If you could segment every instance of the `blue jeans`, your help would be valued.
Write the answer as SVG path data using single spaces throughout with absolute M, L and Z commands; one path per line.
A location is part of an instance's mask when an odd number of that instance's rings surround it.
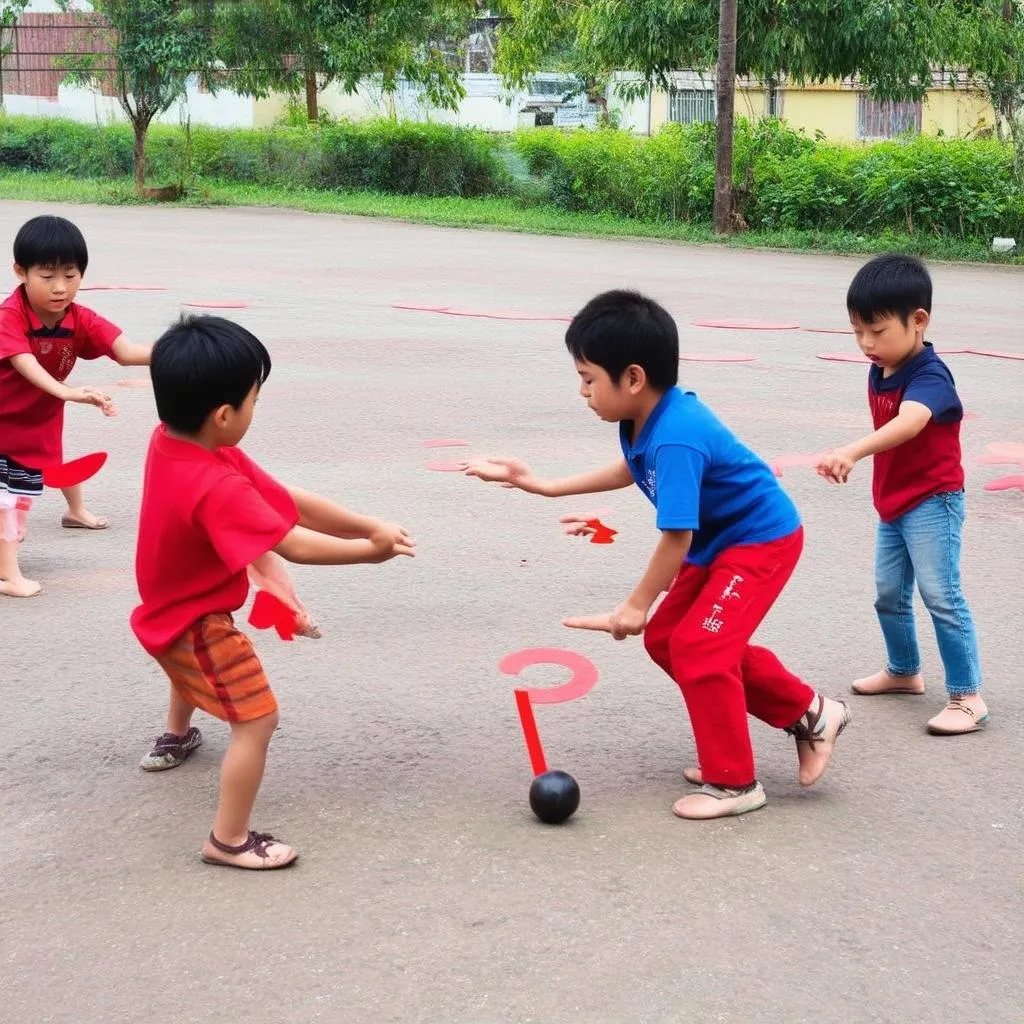
M 974 624 L 962 592 L 960 572 L 961 536 L 965 513 L 965 497 L 963 491 L 943 493 L 930 498 L 892 522 L 879 522 L 876 552 L 876 609 L 887 649 L 889 673 L 899 676 L 910 676 L 922 670 L 913 610 L 914 579 L 935 626 L 939 651 L 945 671 L 947 692 L 952 696 L 977 693 L 982 685 L 979 651 Z

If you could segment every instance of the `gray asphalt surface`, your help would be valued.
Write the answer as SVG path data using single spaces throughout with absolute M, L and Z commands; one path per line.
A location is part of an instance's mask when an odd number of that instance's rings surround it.
M 205 746 L 180 770 L 147 776 L 135 764 L 164 724 L 165 681 L 129 633 L 135 524 L 144 452 L 156 416 L 144 371 L 81 363 L 73 380 L 115 386 L 120 417 L 69 409 L 67 456 L 108 449 L 110 463 L 88 486 L 91 508 L 112 518 L 108 533 L 60 530 L 60 496 L 51 493 L 35 508 L 22 561 L 47 590 L 41 600 L 0 602 L 0 1020 L 7 1022 L 430 1022 L 438 1024 L 985 1022 L 1024 1021 L 1020 634 L 1024 621 L 1024 494 L 981 490 L 1011 469 L 975 463 L 991 442 L 1024 442 L 1024 363 L 953 354 L 949 360 L 972 417 L 963 429 L 969 500 L 964 586 L 979 626 L 992 723 L 983 734 L 947 741 L 926 736 L 923 725 L 944 700 L 931 623 L 920 622 L 929 692 L 924 698 L 850 699 L 855 717 L 822 784 L 801 792 L 791 740 L 753 725 L 768 808 L 740 819 L 697 825 L 671 816 L 694 748 L 677 688 L 648 662 L 640 644 L 562 629 L 564 614 L 607 611 L 631 589 L 656 539 L 651 510 L 639 492 L 552 503 L 424 469 L 427 462 L 477 454 L 518 454 L 546 473 L 572 472 L 614 459 L 617 438 L 583 406 L 558 322 L 494 320 L 394 309 L 393 302 L 566 316 L 604 287 L 641 286 L 678 316 L 685 350 L 753 353 L 754 363 L 682 363 L 682 376 L 762 455 L 815 451 L 867 430 L 864 366 L 819 361 L 817 353 L 855 349 L 848 335 L 696 329 L 694 317 L 734 317 L 843 328 L 845 287 L 860 261 L 643 243 L 527 237 L 288 212 L 69 208 L 92 248 L 87 284 L 157 284 L 166 292 L 86 291 L 79 296 L 140 340 L 153 340 L 188 301 L 247 300 L 249 308 L 225 311 L 263 337 L 276 361 L 245 447 L 276 475 L 410 527 L 420 556 L 380 567 L 295 570 L 299 588 L 326 632 L 320 642 L 256 640 L 283 707 L 255 822 L 301 848 L 296 868 L 267 876 L 211 869 L 197 859 L 211 817 L 227 728 L 204 719 Z M 797 575 L 760 634 L 797 671 L 830 695 L 880 666 L 883 650 L 872 607 L 873 514 L 865 465 L 845 489 L 830 488 L 803 467 L 782 478 L 804 514 L 808 547 Z M 536 709 L 548 760 L 580 780 L 583 806 L 568 826 L 536 824 L 526 806 L 530 772 L 503 655 L 547 644 L 583 652 L 602 675 L 585 699 Z M 1024 281 L 1020 270 L 937 266 L 933 337 L 939 346 L 1023 351 Z M 607 503 L 617 543 L 597 547 L 561 534 L 558 514 Z M 46 207 L 0 204 L 2 237 Z M 537 687 L 564 681 L 564 670 L 536 667 L 520 681 Z M 466 438 L 469 449 L 427 451 L 424 438 Z

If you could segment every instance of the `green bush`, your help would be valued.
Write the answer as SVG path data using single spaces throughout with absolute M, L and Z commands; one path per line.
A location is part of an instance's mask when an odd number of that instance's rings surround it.
M 484 132 L 447 126 L 382 120 L 357 123 L 343 122 L 299 127 L 286 125 L 263 129 L 220 129 L 197 125 L 190 130 L 190 169 L 186 160 L 184 131 L 176 126 L 153 125 L 147 139 L 147 171 L 154 184 L 177 182 L 188 168 L 200 177 L 219 178 L 257 184 L 301 188 L 347 189 L 370 188 L 391 192 L 435 196 L 476 196 L 504 193 L 510 179 L 498 154 L 503 140 Z M 119 177 L 132 173 L 133 133 L 129 124 L 91 125 L 62 120 L 22 117 L 0 117 L 0 166 L 32 170 L 47 170 L 87 177 Z
M 649 139 L 611 128 L 592 130 L 529 129 L 506 136 L 447 126 L 392 121 L 334 122 L 326 118 L 312 126 L 292 119 L 266 130 L 193 127 L 188 136 L 177 126 L 154 125 L 147 140 L 148 178 L 155 184 L 173 184 L 193 177 L 298 189 L 367 190 L 414 195 L 471 197 L 515 194 L 522 204 L 554 206 L 568 211 L 618 215 L 649 222 L 710 222 L 714 197 L 715 126 L 669 124 Z M 841 145 L 814 140 L 776 120 L 739 121 L 735 138 L 735 177 L 738 208 L 751 227 L 771 231 L 800 230 L 882 236 L 889 232 L 965 239 L 1024 234 L 1024 194 L 1014 182 L 1011 148 L 996 141 L 917 137 L 881 143 Z M 131 173 L 133 140 L 128 124 L 98 126 L 53 119 L 0 116 L 0 167 L 52 171 L 88 178 L 123 178 Z

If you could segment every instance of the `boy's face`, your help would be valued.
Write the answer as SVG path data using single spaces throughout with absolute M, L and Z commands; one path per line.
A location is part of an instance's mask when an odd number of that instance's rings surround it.
M 635 397 L 631 372 L 634 367 L 627 368 L 619 382 L 615 382 L 604 368 L 584 360 L 576 360 L 576 366 L 580 379 L 580 393 L 592 410 L 603 420 L 609 422 L 617 422 L 634 417 Z
M 919 309 L 909 316 L 906 325 L 898 315 L 880 315 L 869 324 L 855 313 L 849 315 L 858 345 L 863 353 L 874 363 L 888 370 L 896 369 L 923 349 L 924 334 L 930 318 L 927 311 Z
M 26 269 L 15 264 L 14 270 L 20 281 L 25 285 L 27 298 L 31 306 L 41 318 L 61 315 L 74 300 L 82 282 L 82 275 L 78 267 L 72 263 L 59 266 L 38 265 Z

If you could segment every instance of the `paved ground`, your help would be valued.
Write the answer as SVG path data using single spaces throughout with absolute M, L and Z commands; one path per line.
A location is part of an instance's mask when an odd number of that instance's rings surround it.
M 187 301 L 245 299 L 253 305 L 234 314 L 266 340 L 276 362 L 247 447 L 278 475 L 407 524 L 420 541 L 420 558 L 377 568 L 298 570 L 300 586 L 328 635 L 318 643 L 258 639 L 284 708 L 256 820 L 302 848 L 296 869 L 267 877 L 210 869 L 196 858 L 211 812 L 226 729 L 205 720 L 206 745 L 182 770 L 150 777 L 135 764 L 162 724 L 165 684 L 129 634 L 134 528 L 144 449 L 155 416 L 148 387 L 118 387 L 119 419 L 70 410 L 68 455 L 108 448 L 111 462 L 89 488 L 93 507 L 114 520 L 107 534 L 60 531 L 54 494 L 35 513 L 23 562 L 48 590 L 41 600 L 0 605 L 4 713 L 0 719 L 0 1019 L 6 1022 L 429 1022 L 438 1024 L 678 1022 L 1020 1022 L 1024 1017 L 1021 851 L 1023 495 L 983 493 L 983 482 L 1009 470 L 974 464 L 989 442 L 1024 441 L 1024 362 L 949 357 L 973 418 L 964 426 L 970 502 L 965 587 L 979 622 L 993 723 L 986 733 L 950 742 L 926 737 L 922 725 L 943 699 L 934 641 L 924 630 L 929 696 L 854 702 L 855 719 L 821 787 L 801 792 L 789 739 L 755 729 L 768 809 L 736 821 L 689 825 L 670 815 L 693 744 L 676 688 L 647 662 L 640 644 L 562 630 L 563 614 L 608 610 L 632 585 L 654 540 L 652 512 L 638 493 L 612 495 L 617 543 L 599 548 L 560 535 L 556 516 L 588 503 L 548 503 L 426 470 L 425 437 L 464 436 L 478 453 L 517 453 L 555 474 L 614 458 L 616 438 L 582 406 L 557 323 L 458 318 L 391 308 L 396 301 L 560 315 L 609 285 L 640 285 L 667 303 L 683 325 L 702 315 L 793 320 L 812 327 L 840 327 L 853 260 L 455 231 L 293 213 L 79 208 L 66 211 L 85 229 L 93 253 L 89 284 L 160 283 L 166 292 L 92 291 L 81 296 L 141 340 L 153 339 Z M 805 514 L 809 545 L 799 573 L 762 633 L 808 679 L 834 694 L 881 663 L 869 570 L 874 521 L 865 470 L 843 491 L 797 467 L 783 478 Z M 749 351 L 753 364 L 683 364 L 683 376 L 763 455 L 813 451 L 865 429 L 864 367 L 816 360 L 816 352 L 853 348 L 844 335 L 715 331 L 683 326 L 686 349 Z M 571 647 L 594 659 L 602 680 L 583 701 L 537 709 L 549 760 L 580 779 L 584 804 L 568 827 L 536 824 L 527 810 L 528 764 L 502 655 L 538 644 Z M 1021 271 L 936 266 L 936 341 L 1024 351 Z M 146 375 L 107 364 L 82 364 L 75 380 L 109 384 Z M 0 235 L 7 238 L 40 206 L 0 205 Z M 528 674 L 532 685 L 558 683 L 565 674 L 541 667 Z

